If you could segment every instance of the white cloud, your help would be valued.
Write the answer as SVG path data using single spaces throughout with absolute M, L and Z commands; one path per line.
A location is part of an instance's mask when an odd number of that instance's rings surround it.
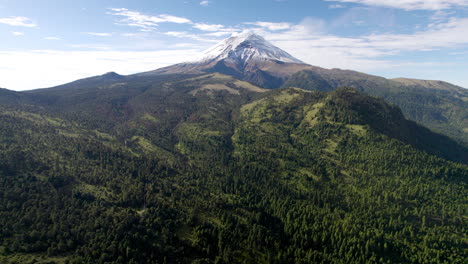
M 166 35 L 176 37 L 189 37 L 189 34 L 186 32 L 185 31 L 181 32 L 173 31 L 169 31 L 171 32 L 165 32 Z
M 217 41 L 212 39 L 213 37 L 216 38 L 232 35 L 234 33 L 240 31 L 240 29 L 234 28 L 225 27 L 224 25 L 218 24 L 194 23 L 193 28 L 203 31 L 208 32 L 197 35 L 189 35 L 189 37 L 196 40 L 201 40 L 198 38 L 200 38 L 204 41 L 212 42 Z
M 449 52 L 449 55 L 463 55 L 468 54 L 468 50 L 464 51 L 460 51 L 454 52 Z
M 223 25 L 219 24 L 195 23 L 191 27 L 205 32 L 200 34 L 189 33 L 186 31 L 171 31 L 163 33 L 167 35 L 180 38 L 188 38 L 199 41 L 206 42 L 218 42 L 220 37 L 231 35 L 236 32 L 240 32 L 240 29 L 234 28 L 228 28 Z
M 94 36 L 104 37 L 108 37 L 112 36 L 112 33 L 96 32 L 86 32 L 86 34 Z
M 25 34 L 22 32 L 10 32 L 15 36 L 22 36 Z
M 325 31 L 326 25 L 325 21 L 318 19 L 308 17 L 304 19 L 298 24 L 291 24 L 290 28 L 286 31 L 276 32 L 274 35 L 280 37 L 285 40 L 301 40 L 310 38 L 318 36 L 323 36 Z M 272 30 L 269 31 L 268 28 L 255 29 L 254 27 L 253 31 L 258 34 L 263 35 L 273 34 Z
M 98 50 L 111 50 L 111 47 L 106 45 L 90 44 L 72 44 L 68 46 L 72 47 L 70 48 L 81 49 Z
M 61 38 L 59 37 L 49 36 L 51 37 L 46 37 L 43 39 L 48 40 L 61 40 Z
M 204 6 L 208 6 L 210 2 L 206 0 L 203 1 L 202 2 L 201 0 L 200 5 Z
M 219 24 L 211 24 L 201 23 L 197 23 L 192 26 L 195 28 L 204 31 L 218 31 L 224 29 L 224 26 Z
M 351 38 L 341 37 L 320 32 L 315 29 L 316 23 L 307 22 L 292 26 L 291 29 L 283 32 L 273 32 L 263 31 L 267 38 L 278 43 L 295 43 L 299 45 L 304 45 L 304 52 L 311 48 L 320 48 L 339 49 L 351 55 L 356 56 L 376 57 L 388 55 L 406 51 L 424 51 L 436 49 L 464 47 L 468 47 L 468 18 L 453 18 L 446 22 L 435 24 L 425 30 L 417 31 L 411 34 L 374 34 Z M 298 49 L 291 46 L 291 50 L 298 50 Z
M 78 79 L 84 78 L 111 71 L 117 72 L 120 74 L 131 74 L 150 70 L 193 59 L 199 54 L 200 50 L 188 48 L 181 49 L 141 52 L 107 51 L 60 51 L 48 50 L 26 51 L 0 51 L 0 60 L 4 66 L 0 67 L 0 87 L 16 90 L 23 90 L 54 86 L 69 82 Z M 28 75 L 28 79 L 23 77 Z
M 345 6 L 340 4 L 331 4 L 333 5 L 329 5 L 328 8 L 331 9 L 338 9 L 345 8 Z
M 153 31 L 158 25 L 158 23 L 169 23 L 188 24 L 192 26 L 192 28 L 211 33 L 197 35 L 184 32 L 173 32 L 171 31 L 164 34 L 177 37 L 185 37 L 197 40 L 206 41 L 213 41 L 212 39 L 208 39 L 205 37 L 216 37 L 228 35 L 238 31 L 240 29 L 233 28 L 229 28 L 219 24 L 195 23 L 189 19 L 165 14 L 155 16 L 145 15 L 136 11 L 131 11 L 125 8 L 110 8 L 110 12 L 107 14 L 126 17 L 118 22 L 130 26 L 140 27 L 140 31 Z
M 290 23 L 280 22 L 282 23 L 268 22 L 259 21 L 255 22 L 249 22 L 243 23 L 247 25 L 252 25 L 267 29 L 268 30 L 273 31 L 290 29 L 292 26 L 292 24 Z
M 448 19 L 454 15 L 455 13 L 455 11 L 453 10 L 439 10 L 435 12 L 434 13 L 430 18 L 432 21 L 439 22 L 444 21 Z
M 185 31 L 170 31 L 163 33 L 166 35 L 179 38 L 191 39 L 204 42 L 212 42 L 214 43 L 219 41 L 219 40 L 211 38 L 209 38 L 214 36 L 207 34 L 192 34 Z
M 119 21 L 119 22 L 129 26 L 139 27 L 141 31 L 151 31 L 155 29 L 158 25 L 158 23 L 167 23 L 188 24 L 192 24 L 192 21 L 186 18 L 163 14 L 155 16 L 147 15 L 141 13 L 136 11 L 131 11 L 125 8 L 109 8 L 110 12 L 107 14 L 124 17 L 123 19 Z
M 398 26 L 398 19 L 394 11 L 390 9 L 385 9 L 374 7 L 354 7 L 345 10 L 347 11 L 341 13 L 338 17 L 334 18 L 327 27 L 329 29 L 344 29 L 353 31 L 355 28 L 355 26 L 359 26 L 374 25 L 380 27 L 380 32 L 384 32 L 388 30 L 394 31 Z
M 37 27 L 37 25 L 31 21 L 32 20 L 26 17 L 13 16 L 15 17 L 4 18 L 0 18 L 0 23 L 2 24 L 6 24 L 12 26 L 32 27 Z
M 174 16 L 162 14 L 162 15 L 159 16 L 160 22 L 169 22 L 173 23 L 182 24 L 188 23 L 190 24 L 192 23 L 191 20 L 190 20 L 186 18 Z
M 123 37 L 142 37 L 146 36 L 146 33 L 121 33 L 123 34 L 119 34 Z
M 449 48 L 468 45 L 468 35 L 463 33 L 468 31 L 468 18 L 466 19 L 452 19 L 448 22 L 435 25 L 430 29 L 423 31 L 419 31 L 412 34 L 376 34 L 353 38 L 347 38 L 329 35 L 320 35 L 313 37 L 301 34 L 301 31 L 291 31 L 284 35 L 279 34 L 276 39 L 285 41 L 289 39 L 301 40 L 309 42 L 309 47 L 326 48 L 338 48 L 346 50 L 348 54 L 355 56 L 377 57 L 407 51 L 421 51 L 444 48 Z
M 447 22 L 433 25 L 427 30 L 417 32 L 413 34 L 384 34 L 367 36 L 362 40 L 366 41 L 369 47 L 384 48 L 390 50 L 394 50 L 421 51 L 434 49 L 455 47 L 463 45 L 468 45 L 468 24 L 468 18 L 452 18 Z
M 231 31 L 221 31 L 208 33 L 204 34 L 204 36 L 211 37 L 220 37 L 232 35 L 233 33 L 237 32 L 237 30 L 233 30 Z
M 458 6 L 468 6 L 468 0 L 324 0 L 330 2 L 354 3 L 375 6 L 380 6 L 392 8 L 396 8 L 408 10 L 438 10 L 454 8 Z

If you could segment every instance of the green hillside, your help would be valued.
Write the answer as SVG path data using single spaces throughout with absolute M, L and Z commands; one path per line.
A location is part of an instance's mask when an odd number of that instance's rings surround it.
M 138 85 L 128 80 L 100 84 L 98 89 L 75 87 L 24 94 L 15 104 L 0 105 L 0 263 L 465 263 L 467 254 L 467 205 L 468 148 L 405 119 L 398 108 L 352 89 L 344 88 L 328 93 L 289 88 L 267 91 L 228 76 L 216 74 L 141 80 Z
M 451 84 L 439 81 L 432 81 L 398 78 L 400 79 L 387 79 L 353 71 L 336 69 L 328 70 L 320 68 L 314 68 L 312 69 L 299 72 L 293 75 L 282 87 L 299 87 L 307 90 L 320 91 L 329 91 L 341 87 L 352 87 L 373 96 L 382 97 L 388 102 L 398 106 L 407 118 L 423 125 L 438 133 L 447 135 L 461 142 L 468 147 L 468 90 Z

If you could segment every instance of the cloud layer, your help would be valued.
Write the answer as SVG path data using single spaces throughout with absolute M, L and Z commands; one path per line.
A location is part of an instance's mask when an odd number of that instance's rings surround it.
M 459 6 L 468 6 L 468 0 L 325 0 L 331 2 L 354 3 L 375 6 L 380 6 L 392 8 L 396 8 L 408 10 L 440 10 L 453 8 Z
M 147 52 L 103 51 L 64 51 L 48 50 L 26 51 L 0 51 L 0 59 L 1 63 L 0 68 L 2 75 L 0 79 L 0 87 L 17 90 L 22 90 L 53 86 L 58 85 L 78 79 L 84 78 L 111 71 L 115 71 L 121 74 L 131 74 L 151 70 L 170 65 L 175 61 L 184 61 L 188 58 L 195 57 L 199 51 L 191 49 L 176 49 L 172 50 L 166 50 Z
M 94 36 L 104 37 L 108 37 L 112 36 L 112 33 L 98 32 L 87 32 L 86 34 Z

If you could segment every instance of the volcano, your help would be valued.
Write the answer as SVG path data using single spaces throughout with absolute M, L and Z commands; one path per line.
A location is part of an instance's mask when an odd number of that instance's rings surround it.
M 309 65 L 294 57 L 285 51 L 275 46 L 260 36 L 251 32 L 247 32 L 226 39 L 205 51 L 201 56 L 199 60 L 177 64 L 145 73 L 143 75 L 190 73 L 216 72 L 233 76 L 239 79 L 252 83 L 261 87 L 271 89 L 279 87 L 295 73 L 305 70 L 313 68 L 313 66 Z

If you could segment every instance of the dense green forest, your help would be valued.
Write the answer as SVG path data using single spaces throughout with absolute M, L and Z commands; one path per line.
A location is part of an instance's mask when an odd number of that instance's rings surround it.
M 465 263 L 468 257 L 467 218 L 468 148 L 405 119 L 400 109 L 348 87 L 329 92 L 312 92 L 294 88 L 280 89 L 269 92 L 227 76 L 211 74 L 203 76 L 166 79 L 149 85 L 143 81 L 136 87 L 103 83 L 100 90 L 74 90 L 78 95 L 68 101 L 48 90 L 37 96 L 0 105 L 0 263 Z

